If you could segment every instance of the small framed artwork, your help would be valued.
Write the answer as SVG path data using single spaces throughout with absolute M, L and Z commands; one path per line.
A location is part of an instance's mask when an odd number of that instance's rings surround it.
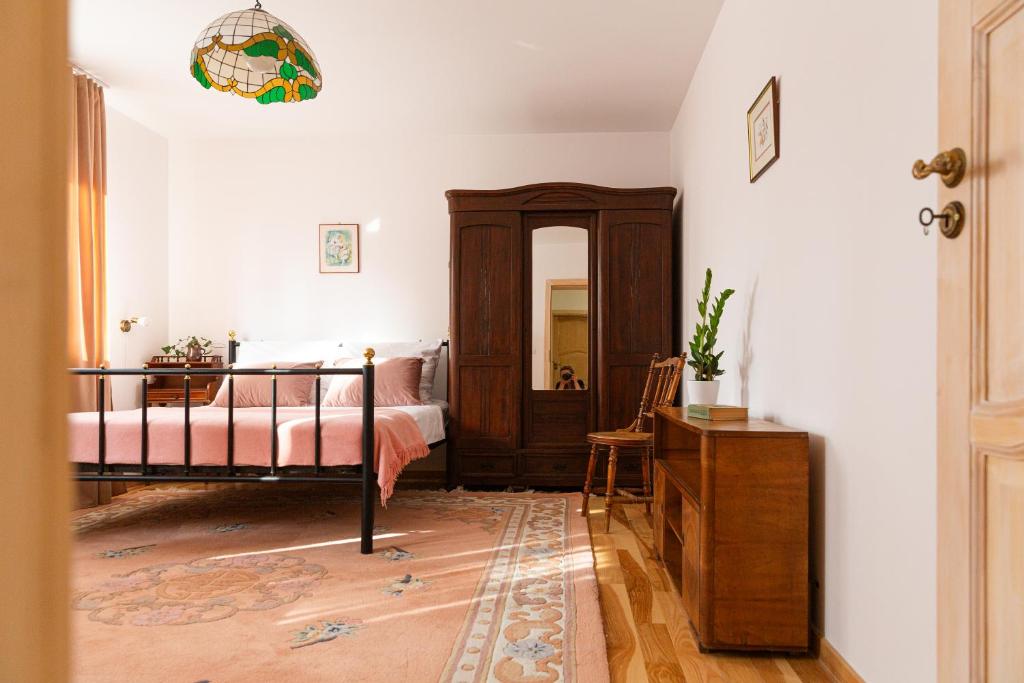
M 320 224 L 318 233 L 319 265 L 319 273 L 358 273 L 360 269 L 359 224 Z
M 773 76 L 757 97 L 747 112 L 747 122 L 749 177 L 751 184 L 773 163 L 779 158 L 779 102 L 776 78 Z

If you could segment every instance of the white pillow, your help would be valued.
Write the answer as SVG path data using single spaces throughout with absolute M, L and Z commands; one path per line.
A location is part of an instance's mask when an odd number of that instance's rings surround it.
M 240 341 L 237 351 L 236 363 L 241 364 L 261 363 L 278 361 L 287 362 L 322 361 L 326 364 L 333 362 L 339 356 L 340 340 L 315 340 L 313 341 Z
M 276 362 L 322 362 L 327 368 L 339 356 L 341 342 L 337 340 L 287 341 L 254 341 L 244 340 L 239 342 L 235 366 Z M 311 395 L 315 389 L 315 382 L 310 397 L 311 402 L 322 402 L 328 390 L 331 377 L 327 376 L 322 378 L 319 398 Z
M 420 384 L 420 398 L 423 403 L 431 403 L 434 381 L 439 361 L 443 341 L 439 339 L 432 341 L 400 342 L 375 342 L 347 341 L 343 342 L 340 357 L 349 358 L 358 358 L 362 356 L 366 348 L 370 347 L 374 349 L 376 356 L 389 358 L 398 357 L 420 357 L 424 359 Z

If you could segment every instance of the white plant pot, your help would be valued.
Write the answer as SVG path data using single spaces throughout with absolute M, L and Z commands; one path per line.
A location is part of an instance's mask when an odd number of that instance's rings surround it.
M 718 380 L 709 381 L 687 380 L 688 403 L 714 405 L 717 401 L 719 391 L 720 381 Z

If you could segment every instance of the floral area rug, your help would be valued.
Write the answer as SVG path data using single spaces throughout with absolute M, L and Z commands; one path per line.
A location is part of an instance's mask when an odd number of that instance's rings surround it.
M 179 681 L 184 683 L 242 681 L 499 681 L 512 683 L 597 682 L 609 679 L 590 539 L 577 494 L 521 494 L 398 492 L 376 516 L 375 553 L 366 557 L 358 552 L 358 502 L 355 494 L 327 485 L 304 488 L 143 488 L 118 498 L 110 505 L 76 514 L 72 580 L 73 666 L 75 681 Z

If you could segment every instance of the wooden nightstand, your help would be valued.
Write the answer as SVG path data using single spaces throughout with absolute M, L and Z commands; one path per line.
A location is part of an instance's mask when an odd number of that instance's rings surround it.
M 183 377 L 177 376 L 153 376 L 147 391 L 147 406 L 170 406 L 183 405 L 185 401 Z M 205 405 L 212 402 L 220 385 L 221 377 L 196 375 L 191 377 L 190 405 L 195 406 Z M 148 365 L 151 369 L 166 368 L 184 368 L 186 363 L 192 368 L 224 368 L 222 356 L 205 356 L 202 361 L 190 361 L 172 356 L 154 356 Z

